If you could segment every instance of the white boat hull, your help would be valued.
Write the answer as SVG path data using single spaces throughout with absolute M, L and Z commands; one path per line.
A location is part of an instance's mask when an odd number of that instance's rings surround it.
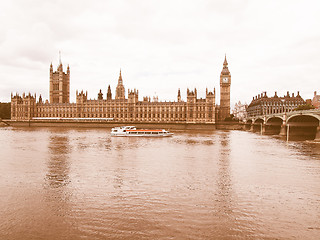
M 166 134 L 160 134 L 156 135 L 138 134 L 133 135 L 125 134 L 111 134 L 111 136 L 118 137 L 169 137 L 173 136 L 173 133 L 170 133 Z
M 135 128 L 137 127 L 131 126 L 124 126 L 120 127 L 116 127 L 111 129 L 111 136 L 122 137 L 169 137 L 173 135 L 173 133 L 170 133 L 170 132 L 163 129 L 141 129 L 139 130 Z

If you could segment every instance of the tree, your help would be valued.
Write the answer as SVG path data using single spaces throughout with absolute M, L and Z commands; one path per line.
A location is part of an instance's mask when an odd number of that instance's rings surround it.
M 234 114 L 230 114 L 228 118 L 227 116 L 224 120 L 224 121 L 231 122 L 231 121 L 234 122 L 239 122 L 239 119 L 235 118 Z
M 3 119 L 10 119 L 11 117 L 11 103 L 1 103 L 0 101 L 0 118 Z
M 306 105 L 301 105 L 294 109 L 293 111 L 304 110 L 316 109 L 315 108 L 313 105 L 309 104 L 304 104 Z

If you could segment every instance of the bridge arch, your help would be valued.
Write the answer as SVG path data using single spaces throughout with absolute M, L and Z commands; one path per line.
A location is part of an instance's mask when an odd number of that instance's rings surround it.
M 246 122 L 246 124 L 252 124 L 253 120 L 251 119 L 247 119 Z
M 277 123 L 281 122 L 282 125 L 283 119 L 284 118 L 277 116 L 272 116 L 274 117 L 270 117 L 266 119 L 266 124 L 271 123 Z
M 252 119 L 247 119 L 245 122 L 245 127 L 244 125 L 245 130 L 250 130 L 251 128 L 252 123 Z
M 254 120 L 252 124 L 252 131 L 254 132 L 258 132 L 262 131 L 262 127 L 264 124 L 264 119 L 262 118 L 258 118 L 254 119 Z
M 274 119 L 279 119 L 281 119 L 282 122 L 284 119 L 284 117 L 282 116 L 277 116 L 271 115 L 273 116 L 268 116 L 266 119 L 266 123 L 271 119 L 273 119 L 273 120 L 270 121 L 274 121 Z
M 300 114 L 295 114 L 288 117 L 286 121 L 287 125 L 288 124 L 290 120 L 291 122 L 293 118 L 294 119 L 297 120 L 297 118 L 302 120 L 304 119 L 308 121 L 308 120 L 312 121 L 312 119 L 317 119 L 320 123 L 320 116 L 315 114 L 304 114 L 298 113 Z
M 266 119 L 265 131 L 265 134 L 271 135 L 275 135 L 279 134 L 281 130 L 281 126 L 283 125 L 283 118 L 279 116 L 272 116 Z
M 301 114 L 295 114 L 289 117 L 288 118 L 286 122 L 287 128 L 287 132 L 289 128 L 289 133 L 290 139 L 294 138 L 301 139 L 308 139 L 312 140 L 316 138 L 320 121 L 320 117 L 314 114 L 303 114 L 299 113 Z
M 253 123 L 254 124 L 262 124 L 260 123 L 264 124 L 264 119 L 262 118 L 258 118 L 254 120 Z

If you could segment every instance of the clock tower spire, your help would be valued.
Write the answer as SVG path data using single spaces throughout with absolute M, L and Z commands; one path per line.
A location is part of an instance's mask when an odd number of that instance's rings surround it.
M 230 113 L 230 92 L 231 80 L 231 76 L 230 72 L 228 68 L 228 63 L 225 54 L 225 59 L 223 64 L 223 68 L 220 75 L 220 107 L 218 117 L 219 121 L 223 121 L 226 119 L 225 118 L 229 117 Z

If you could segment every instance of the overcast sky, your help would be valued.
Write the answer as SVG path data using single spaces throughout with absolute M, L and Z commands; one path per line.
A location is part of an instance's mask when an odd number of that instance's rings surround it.
M 182 98 L 186 101 L 186 89 L 198 88 L 198 97 L 205 97 L 206 86 L 210 90 L 216 89 L 216 103 L 219 103 L 219 79 L 226 52 L 232 78 L 231 91 L 231 100 L 232 104 L 238 101 L 250 103 L 253 97 L 265 90 L 270 97 L 277 91 L 279 95 L 299 91 L 303 98 L 313 98 L 313 91 L 320 90 L 320 1 L 294 0 L 261 1 L 257 0 L 240 1 L 236 0 L 160 0 L 135 0 L 75 1 L 12 0 L 8 1 L 0 0 L 0 102 L 10 101 L 10 92 L 28 92 L 40 94 L 47 100 L 49 89 L 49 68 L 51 61 L 56 70 L 59 60 L 59 51 L 61 51 L 64 70 L 69 63 L 71 72 L 71 81 L 70 86 L 71 102 L 75 102 L 75 90 L 87 90 L 90 98 L 97 98 L 98 90 L 102 89 L 105 98 L 109 83 L 114 96 L 120 68 L 126 90 L 135 88 L 139 89 L 139 98 L 157 95 L 161 101 L 176 100 L 178 88 L 181 89 Z

